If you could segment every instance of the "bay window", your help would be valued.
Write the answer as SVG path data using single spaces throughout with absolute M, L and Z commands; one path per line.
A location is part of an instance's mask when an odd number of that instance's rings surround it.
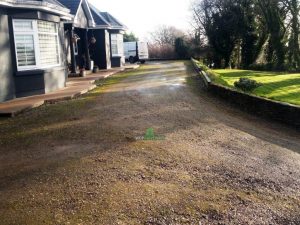
M 58 66 L 60 63 L 60 55 L 58 29 L 58 24 L 56 23 L 37 20 L 25 20 L 17 19 L 13 21 L 15 45 L 16 50 L 17 66 L 19 71 L 23 70 L 40 69 L 50 67 Z
M 112 54 L 113 58 L 115 56 L 123 56 L 124 54 L 123 39 L 123 35 L 121 34 L 111 34 L 111 44 Z

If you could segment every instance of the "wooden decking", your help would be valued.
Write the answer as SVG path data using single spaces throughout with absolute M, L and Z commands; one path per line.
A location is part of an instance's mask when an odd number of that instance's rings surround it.
M 101 71 L 95 74 L 90 74 L 85 77 L 69 78 L 67 82 L 66 87 L 57 91 L 46 94 L 31 96 L 30 97 L 18 98 L 2 103 L 0 103 L 0 116 L 12 117 L 23 112 L 40 106 L 46 103 L 52 103 L 72 99 L 88 92 L 96 87 L 95 83 L 97 80 L 104 79 L 123 70 L 127 68 L 121 68 L 119 69 L 113 69 L 105 71 Z

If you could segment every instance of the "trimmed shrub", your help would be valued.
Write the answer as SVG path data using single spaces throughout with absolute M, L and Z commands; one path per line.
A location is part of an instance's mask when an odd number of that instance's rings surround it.
M 240 78 L 238 82 L 237 80 L 234 84 L 235 87 L 245 92 L 251 92 L 255 89 L 262 85 L 262 84 L 257 82 L 257 81 L 247 78 Z

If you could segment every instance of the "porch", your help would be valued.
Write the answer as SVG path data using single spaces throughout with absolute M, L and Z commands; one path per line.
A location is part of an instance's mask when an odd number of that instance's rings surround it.
M 111 54 L 110 33 L 106 30 L 102 29 L 90 29 L 74 27 L 73 25 L 68 24 L 65 26 L 66 34 L 65 33 L 66 38 L 65 42 L 67 58 L 68 68 L 69 77 L 75 77 L 82 76 L 81 71 L 84 71 L 88 73 L 94 70 L 102 70 L 114 68 L 119 68 L 124 66 L 120 62 L 121 56 L 117 57 L 119 60 Z

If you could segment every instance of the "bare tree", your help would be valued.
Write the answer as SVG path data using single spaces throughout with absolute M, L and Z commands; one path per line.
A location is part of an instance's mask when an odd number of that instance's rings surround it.
M 154 31 L 150 33 L 151 39 L 149 43 L 149 54 L 151 58 L 172 59 L 176 58 L 177 57 L 175 49 L 175 42 L 177 38 L 181 38 L 185 36 L 185 33 L 179 29 L 173 26 L 162 25 L 158 27 L 154 30 Z
M 158 44 L 162 46 L 167 44 L 172 45 L 176 44 L 175 43 L 176 38 L 185 36 L 184 32 L 180 30 L 173 26 L 169 26 L 163 25 L 161 26 L 160 26 L 154 31 L 150 33 L 151 35 L 152 41 L 154 44 Z

